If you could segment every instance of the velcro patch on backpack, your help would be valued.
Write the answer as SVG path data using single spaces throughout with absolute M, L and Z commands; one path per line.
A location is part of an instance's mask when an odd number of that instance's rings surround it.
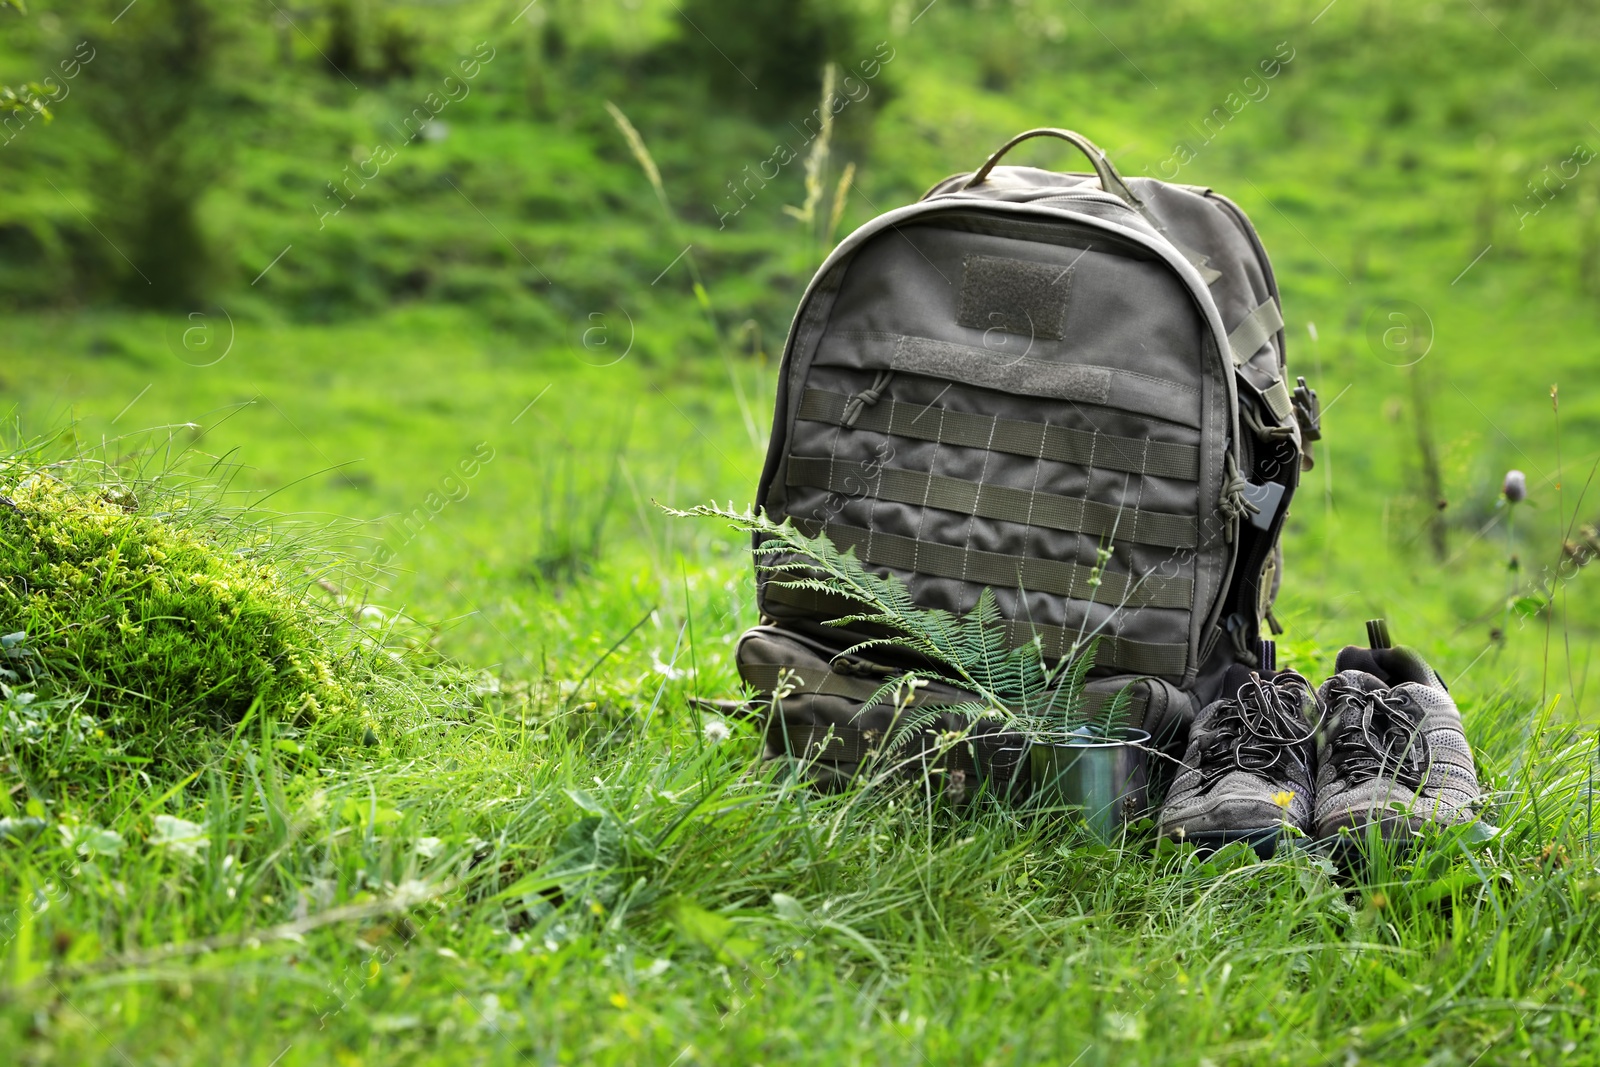
M 981 255 L 967 255 L 963 262 L 964 270 L 957 324 L 978 329 L 996 329 L 1023 336 L 1057 340 L 1063 337 L 1065 315 L 1072 271 L 1070 267 Z

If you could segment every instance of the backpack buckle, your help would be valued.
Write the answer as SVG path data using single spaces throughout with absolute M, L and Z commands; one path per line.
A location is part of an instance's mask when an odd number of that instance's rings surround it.
M 1300 427 L 1302 440 L 1308 444 L 1321 439 L 1320 418 L 1321 413 L 1319 400 L 1316 391 L 1308 386 L 1305 377 L 1299 376 L 1291 398 L 1294 416 Z
M 1316 391 L 1310 388 L 1303 376 L 1297 376 L 1297 386 L 1291 395 L 1291 404 L 1295 420 L 1299 427 L 1301 440 L 1301 471 L 1310 471 L 1314 465 L 1313 443 L 1322 438 L 1320 423 L 1321 410 Z

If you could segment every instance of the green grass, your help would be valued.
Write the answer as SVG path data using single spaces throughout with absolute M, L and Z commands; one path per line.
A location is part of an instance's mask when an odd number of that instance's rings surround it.
M 1592 1043 L 1599 883 L 1587 863 L 1594 742 L 1530 723 L 1519 707 L 1477 708 L 1472 727 L 1502 835 L 1486 845 L 1441 838 L 1411 860 L 1349 883 L 1307 852 L 1259 864 L 1247 852 L 1201 862 L 1188 850 L 1152 849 L 1147 830 L 1108 850 L 1066 826 L 986 806 L 961 815 L 889 786 L 824 799 L 771 777 L 746 726 L 719 741 L 684 703 L 693 675 L 599 695 L 596 706 L 510 715 L 498 699 L 419 738 L 410 758 L 351 761 L 318 775 L 292 775 L 278 761 L 268 720 L 237 738 L 200 781 L 164 799 L 124 785 L 96 805 L 120 844 L 46 834 L 5 854 L 20 893 L 7 980 L 9 1047 L 51 1048 L 63 1061 L 235 1057 L 242 1040 L 252 1062 L 324 1062 L 332 1058 L 573 1062 L 1110 1061 L 1188 1062 L 1199 1049 L 1218 1062 L 1323 1062 L 1354 1053 L 1384 1062 L 1469 1062 L 1484 1049 L 1531 1050 L 1540 1062 Z M 206 827 L 194 856 L 145 840 L 165 812 Z
M 1590 166 L 1518 229 L 1524 185 L 1594 134 L 1593 14 L 1548 3 L 1502 8 L 1347 0 L 1324 4 L 998 5 L 863 4 L 870 36 L 896 48 L 866 107 L 845 111 L 834 164 L 859 163 L 845 228 L 910 199 L 1027 125 L 1074 125 L 1108 148 L 1126 173 L 1157 173 L 1183 139 L 1197 149 L 1179 180 L 1213 184 L 1240 202 L 1260 228 L 1285 293 L 1291 364 L 1321 391 L 1327 437 L 1301 487 L 1287 537 L 1284 658 L 1315 674 L 1377 614 L 1439 665 L 1462 705 L 1501 833 L 1487 842 L 1446 838 L 1350 879 L 1305 851 L 1264 862 L 1157 847 L 1146 827 L 1106 850 L 1072 827 L 987 805 L 961 811 L 883 783 L 844 797 L 819 797 L 777 778 L 748 723 L 714 721 L 691 697 L 733 694 L 732 642 L 754 619 L 748 539 L 713 522 L 668 519 L 655 505 L 749 500 L 760 468 L 781 332 L 820 251 L 780 207 L 805 198 L 799 161 L 719 231 L 726 182 L 787 137 L 648 58 L 671 19 L 654 0 L 634 19 L 568 9 L 569 52 L 552 59 L 536 31 L 487 2 L 409 11 L 431 36 L 417 78 L 352 87 L 329 75 L 300 37 L 285 68 L 269 23 L 244 17 L 221 103 L 241 130 L 203 213 L 220 252 L 216 300 L 199 319 L 110 307 L 77 264 L 106 252 L 80 215 L 94 141 L 71 97 L 1 155 L 0 386 L 16 432 L 56 456 L 88 451 L 127 487 L 182 453 L 178 475 L 227 471 L 227 494 L 196 489 L 198 531 L 242 509 L 269 527 L 288 593 L 401 628 L 416 674 L 373 707 L 397 726 L 355 747 L 270 714 L 212 730 L 201 761 L 151 782 L 108 761 L 52 780 L 6 758 L 0 801 L 0 1063 L 774 1062 L 1484 1064 L 1591 1060 L 1600 994 L 1600 872 L 1592 836 L 1595 699 L 1586 682 L 1600 620 L 1593 570 L 1558 566 L 1562 540 L 1600 517 L 1600 489 L 1583 490 L 1600 450 L 1600 398 L 1593 381 L 1597 175 Z M 324 230 L 306 204 L 457 58 L 488 37 L 500 48 L 438 142 L 415 142 Z M 39 0 L 20 35 L 0 44 L 0 84 L 34 80 L 70 34 L 44 20 L 71 12 Z M 1447 560 L 1431 556 L 1414 384 L 1426 398 L 1446 505 Z M 1295 59 L 1205 146 L 1193 128 L 1286 40 Z M 1433 348 L 1410 370 L 1370 339 L 1398 300 L 1428 315 Z M 611 98 L 645 136 L 681 222 L 668 223 L 603 104 Z M 1510 466 L 1530 476 L 1510 541 L 1497 487 Z M 1016 161 L 1060 165 L 1061 152 L 1032 147 Z

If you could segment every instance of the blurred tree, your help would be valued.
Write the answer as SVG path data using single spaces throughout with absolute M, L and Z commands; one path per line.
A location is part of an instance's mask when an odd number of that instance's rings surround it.
M 294 23 L 290 14 L 280 8 L 274 14 L 273 19 L 278 61 L 281 66 L 288 68 L 294 66 Z
M 538 5 L 528 10 L 521 20 L 523 27 L 522 51 L 528 104 L 533 114 L 542 118 L 550 117 L 552 110 L 550 106 L 551 92 L 558 80 L 554 75 L 562 68 L 566 54 L 566 37 L 561 24 L 560 4 L 552 3 Z
M 420 69 L 424 37 L 403 14 L 390 12 L 379 18 L 370 17 L 367 5 L 360 0 L 330 0 L 326 7 L 327 31 L 321 54 L 331 75 L 352 82 L 366 77 L 370 80 L 409 79 Z
M 332 0 L 328 8 L 328 32 L 324 50 L 325 59 L 337 75 L 353 79 L 363 72 L 364 19 L 354 0 Z
M 424 41 L 420 32 L 398 16 L 391 15 L 384 22 L 378 37 L 377 47 L 379 55 L 378 72 L 383 79 L 395 78 L 406 79 L 414 77 L 420 65 L 420 56 Z
M 146 0 L 131 7 L 115 0 L 101 8 L 108 14 L 125 7 L 114 21 L 105 16 L 84 33 L 96 50 L 95 77 L 84 81 L 84 114 L 97 129 L 103 144 L 89 170 L 102 230 L 117 250 L 104 261 L 126 297 L 136 303 L 181 309 L 201 303 L 211 277 L 211 255 L 197 214 L 202 197 L 221 169 L 221 123 L 203 121 L 218 109 L 217 58 L 222 36 L 211 0 Z
M 768 0 L 758 5 L 739 0 L 686 0 L 682 5 L 683 34 L 673 50 L 693 70 L 705 77 L 720 100 L 770 119 L 792 113 L 801 104 L 809 107 L 818 95 L 823 67 L 832 60 L 848 70 L 853 64 L 871 55 L 854 8 L 840 0 Z

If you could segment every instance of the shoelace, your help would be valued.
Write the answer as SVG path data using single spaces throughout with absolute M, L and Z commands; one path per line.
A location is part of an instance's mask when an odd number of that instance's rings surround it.
M 1306 723 L 1301 710 L 1304 695 L 1311 690 L 1307 681 L 1291 673 L 1269 683 L 1252 674 L 1250 681 L 1240 688 L 1237 697 L 1222 704 L 1211 724 L 1211 734 L 1204 743 L 1199 757 L 1203 788 L 1208 788 L 1227 773 L 1238 770 L 1270 778 L 1274 771 L 1292 766 L 1309 781 L 1309 744 L 1317 728 Z
M 1422 730 L 1423 710 L 1408 692 L 1393 690 L 1370 692 L 1342 680 L 1335 682 L 1330 695 L 1341 724 L 1330 745 L 1330 758 L 1340 777 L 1352 784 L 1388 776 L 1411 790 L 1419 790 L 1427 776 L 1431 755 L 1427 739 Z

